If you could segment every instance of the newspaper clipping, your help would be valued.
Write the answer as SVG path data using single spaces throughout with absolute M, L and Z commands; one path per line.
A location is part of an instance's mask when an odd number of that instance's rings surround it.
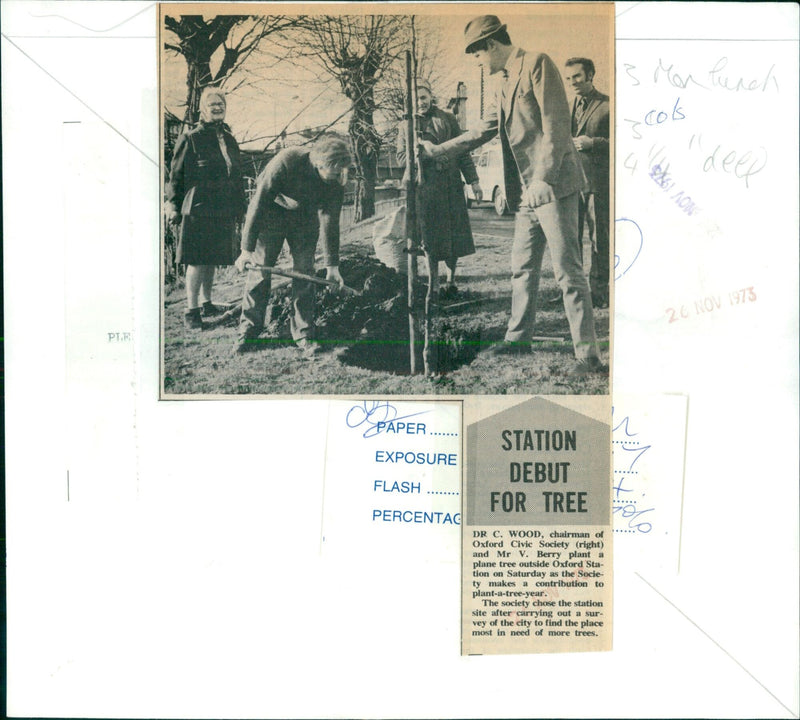
M 351 507 L 380 498 L 367 524 L 424 522 L 428 504 L 456 502 L 457 490 L 413 477 L 390 480 L 384 466 L 407 473 L 416 464 L 457 456 L 441 447 L 458 442 L 456 432 L 406 418 L 386 396 L 463 398 L 461 512 L 429 512 L 459 522 L 462 540 L 462 653 L 467 654 L 604 650 L 611 644 L 611 445 L 612 225 L 614 34 L 612 3 L 414 4 L 354 4 L 166 3 L 159 5 L 162 189 L 161 398 L 330 395 L 357 398 L 346 414 L 368 428 L 362 442 L 384 442 L 366 468 L 365 494 L 352 495 L 353 477 L 332 471 L 326 482 L 328 520 L 327 542 L 337 547 L 370 542 L 347 515 Z M 386 504 L 394 492 L 411 496 L 420 506 Z
M 603 420 L 604 409 L 600 403 L 596 418 L 549 399 L 535 398 L 475 420 L 476 403 L 466 403 L 465 411 L 473 411 L 473 419 L 467 418 L 466 510 L 462 536 L 462 654 L 611 650 L 612 544 L 610 474 L 610 425 Z

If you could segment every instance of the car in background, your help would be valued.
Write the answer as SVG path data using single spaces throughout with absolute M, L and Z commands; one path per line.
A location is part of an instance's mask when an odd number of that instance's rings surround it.
M 483 195 L 484 202 L 491 202 L 498 216 L 509 214 L 508 205 L 506 199 L 503 170 L 502 147 L 499 140 L 494 140 L 483 146 L 473 154 L 473 160 L 476 167 L 480 185 Z M 465 184 L 465 196 L 467 203 L 467 207 L 471 207 L 477 202 L 470 184 Z

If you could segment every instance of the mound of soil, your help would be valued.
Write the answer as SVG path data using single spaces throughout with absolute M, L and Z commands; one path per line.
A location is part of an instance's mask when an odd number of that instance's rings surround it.
M 367 369 L 402 374 L 410 373 L 407 278 L 369 255 L 357 255 L 341 260 L 339 268 L 346 285 L 358 291 L 359 295 L 348 295 L 320 287 L 316 295 L 317 338 L 326 346 L 346 345 L 346 349 L 338 356 L 342 363 Z M 447 372 L 473 360 L 479 349 L 480 331 L 460 329 L 445 318 L 438 318 L 433 325 L 432 339 L 435 365 L 439 373 Z M 289 321 L 291 310 L 291 286 L 283 286 L 272 293 L 267 331 L 274 336 L 289 337 Z M 415 290 L 415 304 L 421 309 L 424 305 L 425 286 L 421 282 Z M 416 343 L 417 367 L 422 368 L 422 336 Z M 324 269 L 317 274 L 324 278 Z

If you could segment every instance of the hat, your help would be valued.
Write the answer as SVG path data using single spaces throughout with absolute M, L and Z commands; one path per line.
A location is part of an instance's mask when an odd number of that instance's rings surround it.
M 467 49 L 473 44 L 488 37 L 497 32 L 506 29 L 506 24 L 502 24 L 497 16 L 491 15 L 484 15 L 476 18 L 469 22 L 465 28 L 465 48 Z
M 418 91 L 423 89 L 428 91 L 433 96 L 433 91 L 430 83 L 426 80 L 418 77 L 416 80 L 416 84 Z

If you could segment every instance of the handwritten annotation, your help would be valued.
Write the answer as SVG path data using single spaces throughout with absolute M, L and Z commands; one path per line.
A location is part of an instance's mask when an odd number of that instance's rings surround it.
M 669 63 L 660 58 L 653 74 L 653 79 L 656 84 L 662 79 L 672 86 L 678 88 L 686 88 L 691 86 L 707 90 L 714 90 L 719 89 L 731 92 L 751 92 L 756 91 L 765 92 L 772 90 L 779 92 L 778 82 L 774 73 L 775 65 L 771 65 L 767 71 L 746 77 L 726 70 L 729 62 L 728 57 L 722 57 L 716 61 L 712 68 L 701 75 L 703 82 L 696 79 L 692 73 L 687 73 L 673 63 Z M 629 76 L 633 77 L 632 72 L 636 66 L 625 66 L 632 68 L 628 72 Z
M 615 235 L 615 282 L 623 277 L 630 269 L 639 257 L 644 244 L 643 234 L 638 224 L 632 218 L 616 218 L 615 223 L 623 223 L 618 225 Z
M 744 181 L 746 187 L 750 188 L 749 179 L 761 171 L 766 167 L 768 158 L 767 150 L 762 146 L 755 150 L 748 150 L 743 153 L 739 150 L 729 148 L 723 149 L 722 144 L 717 144 L 714 148 L 705 158 L 703 165 L 703 172 L 709 172 L 713 171 L 726 173 Z M 702 146 L 702 134 L 693 134 L 689 142 L 689 150 L 696 148 L 704 153 Z
M 626 416 L 612 427 L 612 438 L 614 457 L 613 513 L 615 517 L 615 532 L 647 534 L 653 530 L 657 515 L 655 507 L 646 507 L 649 503 L 645 502 L 646 494 L 641 486 L 639 462 L 653 445 L 643 443 L 638 433 L 631 430 L 632 422 L 630 416 Z M 612 419 L 616 410 L 612 406 Z
M 631 141 L 643 140 L 648 133 L 655 133 L 664 139 L 665 130 L 680 127 L 688 127 L 682 122 L 688 118 L 697 119 L 698 109 L 693 107 L 700 94 L 715 92 L 729 94 L 780 93 L 776 64 L 756 70 L 736 71 L 728 57 L 723 56 L 699 72 L 660 57 L 651 70 L 629 63 L 623 63 L 627 79 L 632 87 L 644 87 L 651 82 L 654 88 L 673 87 L 687 92 L 664 100 L 662 107 L 645 106 L 640 113 L 632 113 L 622 121 L 629 124 Z M 738 147 L 736 143 L 729 140 L 722 142 L 694 133 L 689 141 L 689 148 L 697 157 L 700 166 L 705 173 L 719 173 L 744 182 L 745 189 L 750 189 L 752 178 L 766 168 L 768 161 L 768 151 L 763 145 Z M 623 168 L 635 175 L 639 160 L 638 151 L 626 152 Z M 646 171 L 653 171 L 652 157 Z
M 365 428 L 362 437 L 367 438 L 375 437 L 381 433 L 426 434 L 425 424 L 420 423 L 410 423 L 404 422 L 409 418 L 428 413 L 430 411 L 423 411 L 399 416 L 396 407 L 387 401 L 374 401 L 365 400 L 349 408 L 346 417 L 346 423 L 349 428 Z
M 625 119 L 624 121 L 631 124 L 631 130 L 634 139 L 638 140 L 643 138 L 642 131 L 643 129 L 642 124 L 648 127 L 657 127 L 670 122 L 676 122 L 685 119 L 685 115 L 682 109 L 679 105 L 680 101 L 680 97 L 678 97 L 675 102 L 670 114 L 664 111 L 652 109 L 645 114 L 643 120 L 637 120 Z

